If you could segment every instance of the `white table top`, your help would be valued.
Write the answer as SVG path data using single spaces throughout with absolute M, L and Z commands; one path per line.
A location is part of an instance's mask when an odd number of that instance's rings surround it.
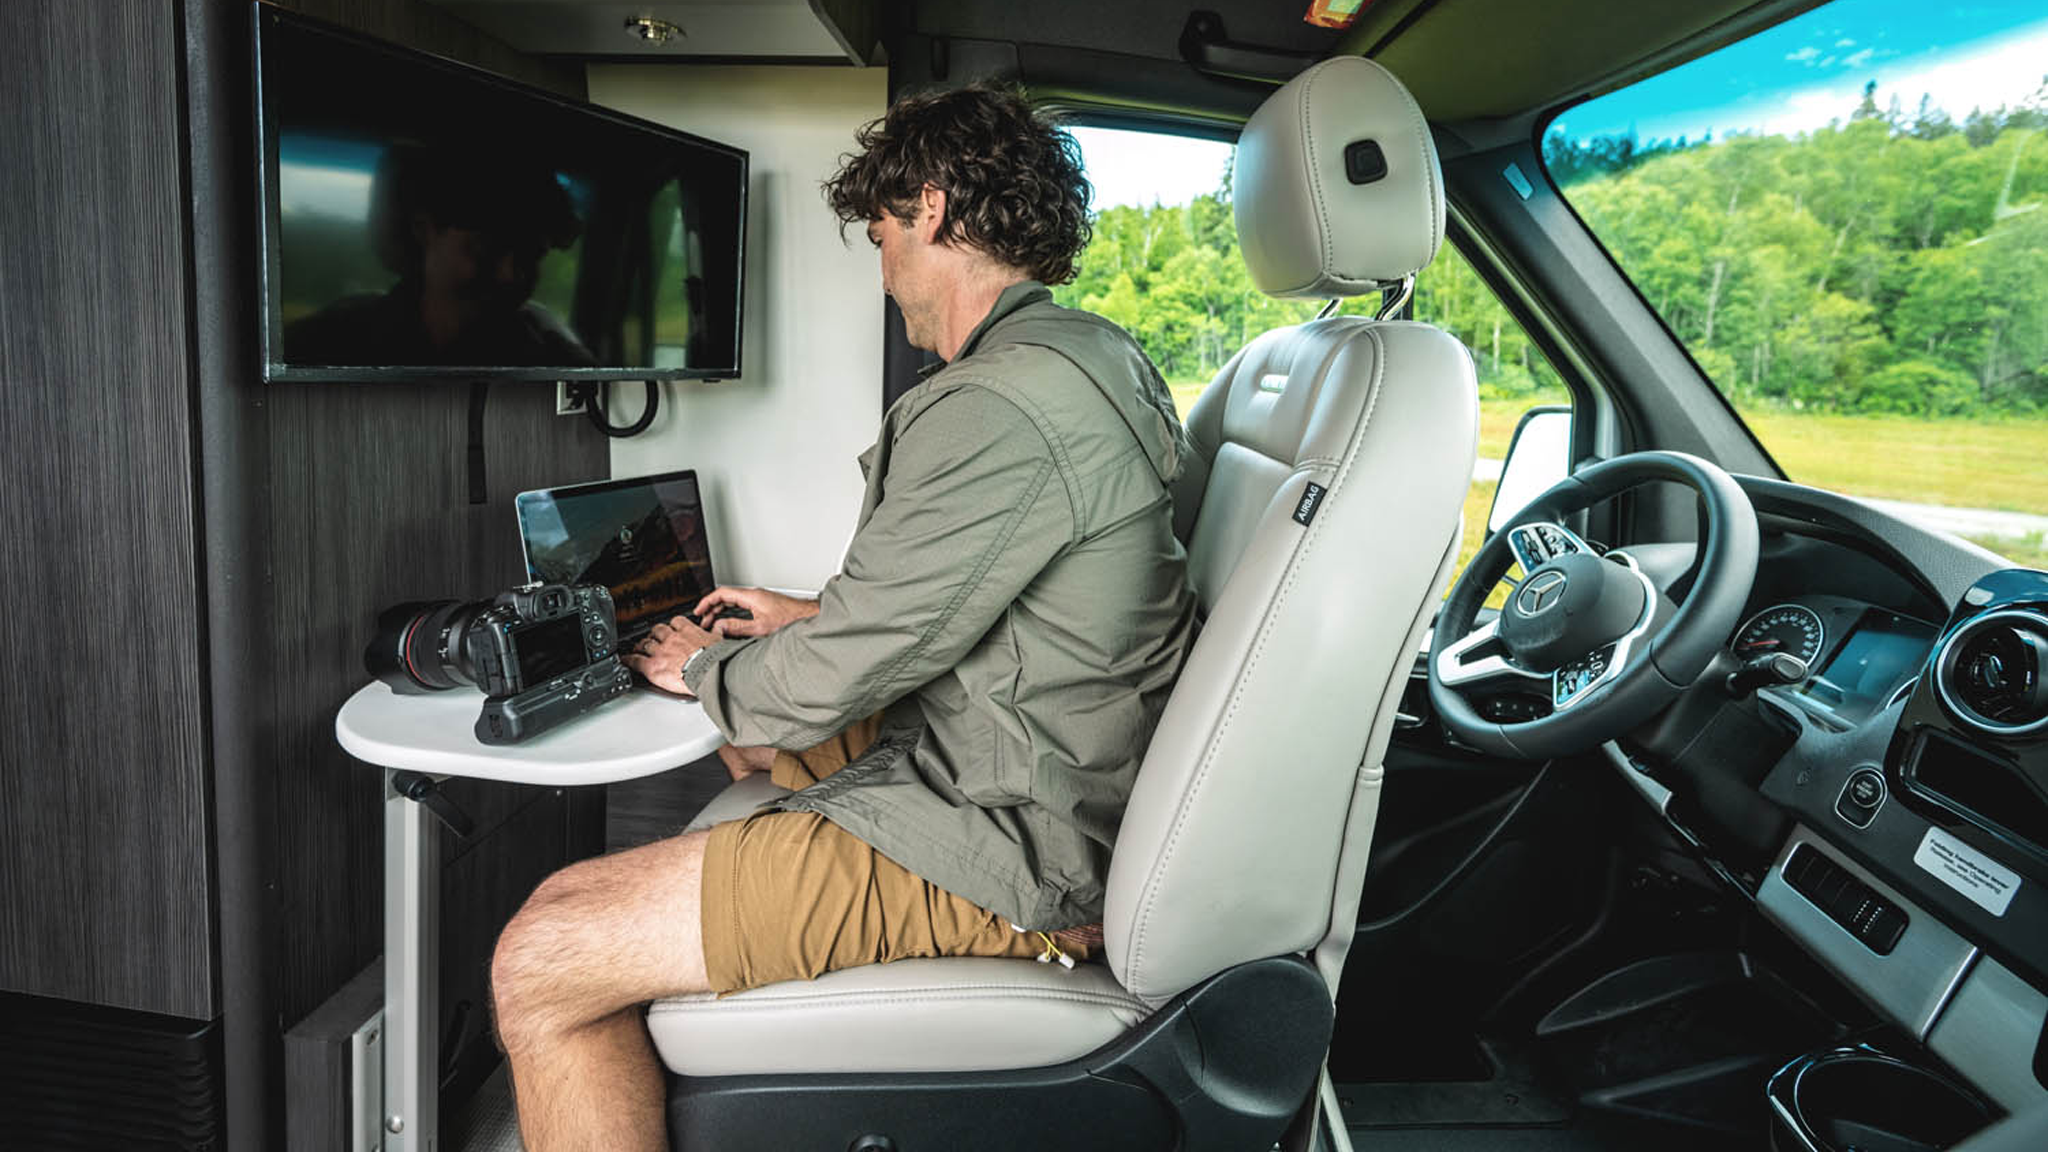
M 598 784 L 646 776 L 688 763 L 714 751 L 725 740 L 696 701 L 641 686 L 583 716 L 528 742 L 504 747 L 485 746 L 474 737 L 473 726 L 483 703 L 482 693 L 469 688 L 416 696 L 399 695 L 375 680 L 355 693 L 341 708 L 334 723 L 337 739 L 345 750 L 372 765 L 434 774 L 556 786 Z

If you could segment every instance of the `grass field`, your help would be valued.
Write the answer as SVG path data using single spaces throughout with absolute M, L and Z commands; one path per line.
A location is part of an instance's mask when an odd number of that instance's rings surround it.
M 1744 411 L 1744 420 L 1792 481 L 1851 495 L 1964 508 L 1982 508 L 2048 516 L 2048 419 L 1917 419 L 1906 417 L 1798 413 L 1778 410 Z M 1480 457 L 1499 459 L 1504 456 L 1526 401 L 1484 401 L 1481 407 Z M 2038 531 L 2017 537 L 1972 536 L 1973 541 L 2026 566 L 2048 568 L 2048 539 Z
M 2048 515 L 2048 419 L 1915 419 L 1909 417 L 1817 414 L 1767 409 L 1744 411 L 1744 419 L 1789 477 L 1798 482 L 1857 496 Z M 1535 401 L 1482 401 L 1479 456 L 1492 459 L 1504 458 L 1521 415 Z M 2036 532 L 2022 537 L 1974 537 L 1974 541 L 2021 564 L 2048 569 L 2048 537 Z M 1495 485 L 1476 482 L 1467 498 L 1464 560 L 1476 550 Z M 1183 414 L 1208 381 L 1176 381 L 1169 386 Z
M 1811 415 L 1778 411 L 1744 412 L 1744 419 L 1791 479 L 1850 494 L 1953 506 L 2048 514 L 2048 419 L 1969 420 L 1965 419 L 1922 420 L 1888 416 Z

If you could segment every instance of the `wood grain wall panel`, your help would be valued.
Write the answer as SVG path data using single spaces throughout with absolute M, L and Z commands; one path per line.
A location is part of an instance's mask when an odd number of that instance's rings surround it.
M 0 988 L 200 1019 L 213 1014 L 200 618 L 196 566 L 175 15 L 169 5 L 134 2 L 93 6 L 89 28 L 64 4 L 0 4 L 0 39 L 10 50 L 0 77 L 0 447 L 0 569 L 9 601 L 0 623 L 0 919 Z
M 487 505 L 467 503 L 468 385 L 457 383 L 261 384 L 253 353 L 258 300 L 235 298 L 226 283 L 201 282 L 201 291 L 230 294 L 216 322 L 223 351 L 204 386 L 255 394 L 262 413 L 256 443 L 229 449 L 260 460 L 207 461 L 208 471 L 231 465 L 260 475 L 263 503 L 250 511 L 252 540 L 238 564 L 267 577 L 245 682 L 264 703 L 249 710 L 263 729 L 252 769 L 272 774 L 258 802 L 269 805 L 273 843 L 263 855 L 267 962 L 274 968 L 275 1018 L 291 1024 L 318 1005 L 381 951 L 381 786 L 379 773 L 343 754 L 332 734 L 334 712 L 365 679 L 360 657 L 378 611 L 403 599 L 488 596 L 522 579 L 511 497 L 519 489 L 605 477 L 609 449 L 586 423 L 553 416 L 552 385 L 494 384 L 486 409 Z M 582 71 L 529 57 L 420 0 L 281 0 L 278 6 L 581 99 Z M 490 831 L 527 806 L 565 807 L 552 791 L 455 782 L 448 791 L 479 820 L 479 841 L 469 851 L 518 855 L 538 850 Z M 222 257 L 254 269 L 259 258 L 252 202 L 247 216 L 222 222 Z M 246 41 L 249 9 L 237 0 L 188 0 L 228 14 Z M 246 102 L 248 77 L 208 75 L 193 81 L 232 86 L 226 100 Z M 249 124 L 238 124 L 234 148 L 253 158 Z M 546 845 L 550 865 L 561 860 L 558 846 Z
M 495 384 L 486 409 L 485 438 L 490 502 L 468 504 L 467 439 L 469 388 L 450 384 L 272 385 L 270 389 L 270 540 L 274 555 L 276 733 L 272 758 L 278 772 L 278 825 L 286 838 L 277 863 L 282 922 L 280 1007 L 287 1022 L 309 1011 L 381 950 L 381 796 L 378 773 L 343 753 L 332 737 L 332 717 L 365 679 L 360 657 L 380 609 L 405 600 L 486 597 L 524 578 L 511 498 L 519 490 L 606 476 L 607 446 L 585 422 L 555 417 L 551 384 Z M 450 788 L 485 833 L 528 802 L 558 803 L 550 790 L 468 783 Z M 502 837 L 493 850 L 512 853 L 540 850 Z

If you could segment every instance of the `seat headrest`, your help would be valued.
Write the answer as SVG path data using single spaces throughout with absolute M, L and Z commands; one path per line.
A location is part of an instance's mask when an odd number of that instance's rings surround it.
M 1295 77 L 1264 102 L 1247 124 L 1239 139 L 1233 189 L 1238 236 L 1253 284 L 1276 297 L 1337 297 L 1375 292 L 1427 267 L 1442 242 L 1446 220 L 1441 173 L 1431 131 L 1414 98 L 1387 69 L 1362 57 L 1346 56 L 1323 61 Z

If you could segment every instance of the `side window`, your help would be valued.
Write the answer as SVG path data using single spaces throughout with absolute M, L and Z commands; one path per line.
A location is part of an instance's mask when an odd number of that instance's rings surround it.
M 1122 326 L 1138 340 L 1169 383 L 1183 416 L 1217 371 L 1241 347 L 1260 332 L 1310 318 L 1321 305 L 1315 301 L 1275 301 L 1254 289 L 1240 256 L 1232 206 L 1230 176 L 1234 147 L 1228 143 L 1160 133 L 1082 127 L 1074 129 L 1094 191 L 1094 238 L 1077 263 L 1077 279 L 1054 290 L 1059 303 L 1094 311 Z
M 1054 290 L 1059 302 L 1097 312 L 1130 330 L 1165 375 L 1183 415 L 1232 354 L 1263 331 L 1309 320 L 1323 307 L 1322 301 L 1275 300 L 1254 289 L 1240 257 L 1231 198 L 1231 144 L 1165 134 L 1081 127 L 1073 130 L 1096 193 L 1095 238 L 1081 256 L 1075 281 Z M 1469 348 L 1477 368 L 1481 401 L 1480 457 L 1465 508 L 1463 547 L 1456 566 L 1461 571 L 1484 539 L 1489 509 L 1515 425 L 1529 408 L 1572 402 L 1560 379 L 1517 323 L 1454 247 L 1448 244 L 1418 278 L 1412 315 L 1446 330 Z M 1369 314 L 1379 306 L 1376 296 L 1346 301 L 1341 314 Z

